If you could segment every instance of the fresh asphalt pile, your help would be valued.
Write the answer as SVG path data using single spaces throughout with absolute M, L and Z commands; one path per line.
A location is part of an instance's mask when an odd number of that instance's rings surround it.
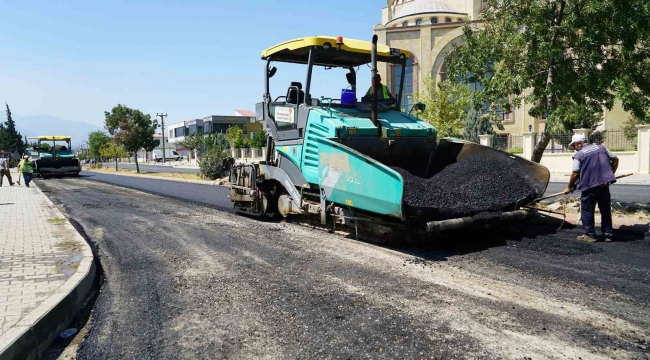
M 522 204 L 531 201 L 540 195 L 530 182 L 521 174 L 496 159 L 478 154 L 468 157 L 446 167 L 441 171 L 429 177 L 423 177 L 398 167 L 392 167 L 404 178 L 404 200 L 407 205 L 425 212 L 428 217 L 443 219 L 469 216 L 483 212 L 513 210 L 516 203 L 523 199 Z

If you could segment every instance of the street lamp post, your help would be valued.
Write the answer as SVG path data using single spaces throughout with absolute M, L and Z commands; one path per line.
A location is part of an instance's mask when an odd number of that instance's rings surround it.
M 162 163 L 164 166 L 165 162 L 165 136 L 164 117 L 168 116 L 166 115 L 168 114 L 163 114 L 157 113 L 157 117 L 158 115 L 161 119 L 161 123 L 162 143 Z

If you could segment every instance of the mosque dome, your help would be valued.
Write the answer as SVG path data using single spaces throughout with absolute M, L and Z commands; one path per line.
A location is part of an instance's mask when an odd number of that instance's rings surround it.
M 457 13 L 457 11 L 445 3 L 443 2 L 431 0 L 411 0 L 409 1 L 396 1 L 394 13 L 391 20 L 395 20 L 401 18 L 417 14 L 430 13 Z

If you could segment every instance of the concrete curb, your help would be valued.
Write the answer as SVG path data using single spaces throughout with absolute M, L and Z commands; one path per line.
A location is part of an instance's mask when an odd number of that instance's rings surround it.
M 154 176 L 152 175 L 140 175 L 119 173 L 119 172 L 114 173 L 101 171 L 89 170 L 82 170 L 84 171 L 102 174 L 114 175 L 141 178 L 153 179 L 158 180 L 173 181 L 187 183 L 191 183 L 198 184 L 207 185 L 222 186 L 218 183 L 223 180 L 199 180 L 175 178 Z
M 7 332 L 0 337 L 0 358 L 4 360 L 15 359 L 38 359 L 43 352 L 47 349 L 56 338 L 60 332 L 66 329 L 87 299 L 92 289 L 96 273 L 96 268 L 92 251 L 89 245 L 61 212 L 33 181 L 32 184 L 59 216 L 66 219 L 64 226 L 69 230 L 74 231 L 76 240 L 83 245 L 83 256 L 75 274 L 70 277 L 60 288 Z

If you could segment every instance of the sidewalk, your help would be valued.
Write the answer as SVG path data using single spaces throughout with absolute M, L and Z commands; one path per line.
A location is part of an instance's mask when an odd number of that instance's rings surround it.
M 624 178 L 617 180 L 617 184 L 640 185 L 650 185 L 650 174 L 634 174 L 634 175 Z M 551 173 L 550 182 L 568 183 L 570 176 L 570 172 L 564 173 Z M 618 172 L 616 174 L 617 176 L 624 175 L 624 173 Z
M 29 189 L 23 185 L 10 186 L 6 177 L 0 190 L 0 264 L 0 359 L 17 359 L 34 358 L 49 346 L 59 332 L 67 328 L 80 305 L 85 301 L 92 287 L 95 269 L 92 252 L 89 246 L 62 214 L 32 181 Z M 12 173 L 15 182 L 19 174 Z

